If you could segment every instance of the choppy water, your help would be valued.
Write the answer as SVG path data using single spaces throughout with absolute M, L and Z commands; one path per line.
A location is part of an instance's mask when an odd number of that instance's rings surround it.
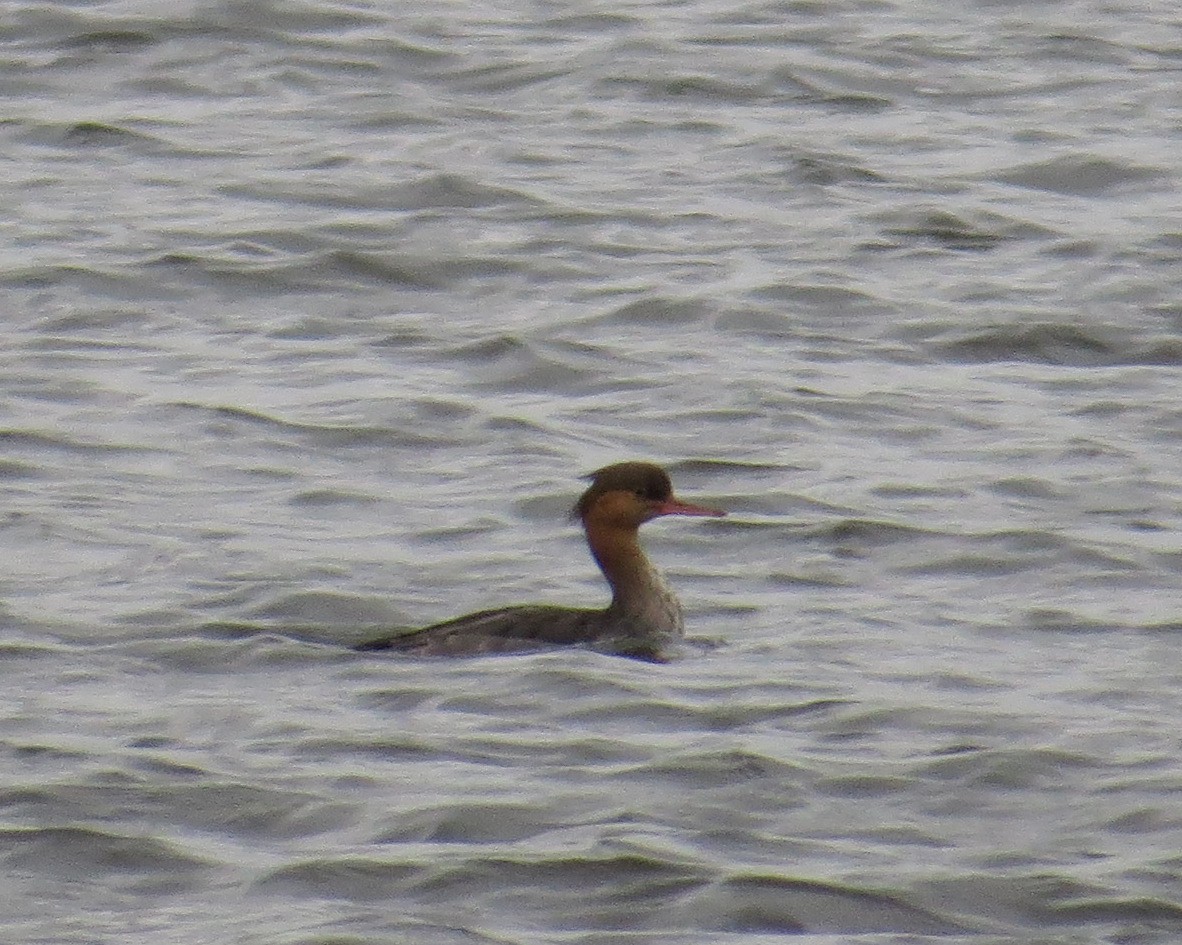
M 1182 939 L 1182 198 L 1182 30 L 1169 3 L 633 3 L 127 2 L 7 3 L 0 21 L 5 230 L 0 259 L 0 512 L 3 726 L 0 730 L 0 941 L 25 943 L 764 942 L 1174 943 Z M 438 663 L 350 653 L 346 642 L 497 603 L 602 601 L 598 579 L 566 514 L 586 470 L 627 457 L 668 463 L 682 494 L 730 509 L 729 519 L 650 525 L 647 544 L 681 590 L 696 643 L 664 667 L 578 652 Z

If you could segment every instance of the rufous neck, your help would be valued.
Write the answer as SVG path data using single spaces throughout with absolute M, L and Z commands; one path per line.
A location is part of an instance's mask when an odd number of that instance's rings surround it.
M 637 529 L 587 521 L 585 525 L 588 543 L 593 556 L 613 591 L 612 608 L 628 612 L 644 610 L 655 589 L 657 579 L 653 568 L 640 546 Z

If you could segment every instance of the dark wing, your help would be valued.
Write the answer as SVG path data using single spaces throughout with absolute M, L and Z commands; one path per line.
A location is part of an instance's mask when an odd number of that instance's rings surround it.
M 388 650 L 419 655 L 472 655 L 518 651 L 594 642 L 604 631 L 604 611 L 550 606 L 532 605 L 493 609 L 464 616 L 418 630 L 390 635 L 361 643 L 354 649 L 365 651 Z

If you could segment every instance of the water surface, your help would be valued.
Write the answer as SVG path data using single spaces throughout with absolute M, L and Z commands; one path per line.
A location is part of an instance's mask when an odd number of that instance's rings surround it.
M 1174 943 L 1182 933 L 1180 480 L 1182 324 L 1178 73 L 1182 42 L 1172 10 L 1136 0 L 955 7 L 919 3 L 433 3 L 12 3 L 0 28 L 8 225 L 0 256 L 0 445 L 4 717 L 0 774 L 5 939 L 25 943 L 758 942 Z M 486 606 L 536 600 L 596 605 L 604 592 L 567 513 L 591 468 L 632 457 L 668 464 L 681 494 L 729 509 L 729 518 L 649 525 L 647 545 L 683 595 L 693 639 L 675 662 L 656 666 L 575 651 L 446 663 L 351 653 L 347 643 Z

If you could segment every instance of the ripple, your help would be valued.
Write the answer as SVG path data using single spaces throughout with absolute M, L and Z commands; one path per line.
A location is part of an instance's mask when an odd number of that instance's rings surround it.
M 236 406 L 210 405 L 187 402 L 174 402 L 167 406 L 180 411 L 191 412 L 208 417 L 213 428 L 227 433 L 237 427 L 262 429 L 282 437 L 320 447 L 335 449 L 365 449 L 387 445 L 443 445 L 449 438 L 441 431 L 426 433 L 420 425 L 408 424 L 402 428 L 304 422 L 285 419 L 259 411 Z
M 1049 911 L 1049 918 L 1054 921 L 1076 924 L 1081 922 L 1092 923 L 1147 923 L 1158 929 L 1169 929 L 1176 933 L 1182 933 L 1182 907 L 1175 902 L 1153 897 L 1106 899 L 1092 898 L 1082 901 L 1058 905 Z
M 910 904 L 904 898 L 865 891 L 852 886 L 766 875 L 738 875 L 730 877 L 699 894 L 688 910 L 696 923 L 707 929 L 752 934 L 853 934 L 886 933 L 941 936 L 956 935 L 969 930 L 950 919 Z
M 379 209 L 405 211 L 422 211 L 452 209 L 475 210 L 506 206 L 524 208 L 540 206 L 539 200 L 524 191 L 482 183 L 477 179 L 454 173 L 432 173 L 399 184 L 365 185 L 360 189 L 350 191 L 335 184 L 318 185 L 311 181 L 301 182 L 298 186 L 279 182 L 227 185 L 223 189 L 226 195 L 256 200 L 335 208 Z
M 171 148 L 164 140 L 147 133 L 127 126 L 92 120 L 60 123 L 25 121 L 21 123 L 23 142 L 44 146 L 61 146 L 69 149 L 88 150 L 127 148 L 149 154 L 167 152 Z
M 172 844 L 148 837 L 125 835 L 89 827 L 0 828 L 0 836 L 8 850 L 6 858 L 11 865 L 23 870 L 34 870 L 63 878 L 92 881 L 101 876 L 120 877 L 121 883 L 144 881 L 158 886 L 168 881 L 189 883 L 210 865 L 205 860 L 185 853 Z
M 912 244 L 932 244 L 949 250 L 982 252 L 994 249 L 1004 242 L 1021 237 L 1030 237 L 1033 227 L 1020 226 L 998 217 L 973 221 L 946 211 L 917 211 L 895 212 L 879 219 L 892 246 Z
M 1007 361 L 1030 362 L 1070 366 L 1174 365 L 1182 363 L 1182 343 L 1174 338 L 1130 338 L 1122 332 L 1102 326 L 1090 327 L 1053 323 L 1003 325 L 966 333 L 958 337 L 931 345 L 934 352 L 944 359 L 956 362 L 985 363 Z
M 13 451 L 26 451 L 41 455 L 48 453 L 57 453 L 91 455 L 97 457 L 113 454 L 140 453 L 156 452 L 153 448 L 136 445 L 96 442 L 70 435 L 26 430 L 0 429 L 0 448 Z
M 147 31 L 128 29 L 99 29 L 76 33 L 61 40 L 59 44 L 62 49 L 78 50 L 100 54 L 114 54 L 135 52 L 155 44 L 159 41 L 157 36 Z
M 255 889 L 266 892 L 278 892 L 299 897 L 342 898 L 352 901 L 385 900 L 394 892 L 403 889 L 432 872 L 431 868 L 426 865 L 359 857 L 349 858 L 327 858 L 300 861 L 271 871 L 255 882 Z
M 114 784 L 99 781 L 63 782 L 42 788 L 0 791 L 0 804 L 13 816 L 55 821 L 71 818 L 101 822 L 117 815 L 159 825 L 183 825 L 192 829 L 250 841 L 290 839 L 331 833 L 352 822 L 354 811 L 348 804 L 327 800 L 316 795 L 220 781 L 215 772 L 202 768 L 176 764 L 169 756 L 145 750 L 135 756 L 135 767 L 147 777 Z M 143 871 L 175 869 L 202 866 L 205 861 L 173 852 L 162 842 L 146 838 L 99 834 L 94 856 L 130 861 L 125 868 Z M 54 843 L 69 848 L 90 843 L 86 830 L 73 830 L 49 837 Z M 136 853 L 135 846 L 142 839 L 146 852 Z M 28 833 L 20 835 L 27 841 L 34 839 Z
M 1140 165 L 1131 162 L 1116 161 L 1096 156 L 1071 154 L 1046 161 L 1020 165 L 991 176 L 1000 181 L 1024 187 L 1066 195 L 1093 196 L 1129 188 L 1142 188 L 1148 184 L 1162 180 L 1170 174 L 1166 169 Z

